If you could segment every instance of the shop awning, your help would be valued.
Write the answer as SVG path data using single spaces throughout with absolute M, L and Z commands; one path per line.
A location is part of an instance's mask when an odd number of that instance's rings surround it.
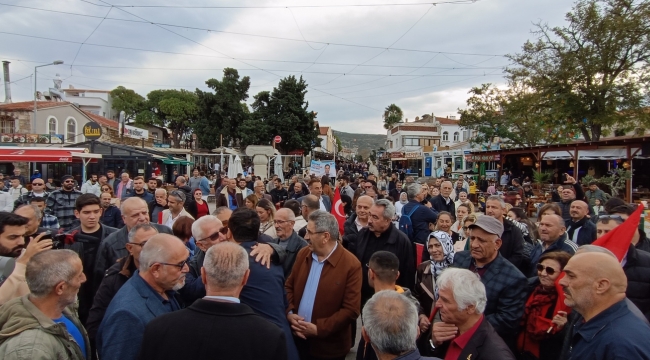
M 173 159 L 163 159 L 162 162 L 167 165 L 193 165 L 193 162 L 185 161 L 187 160 Z
M 84 149 L 56 148 L 24 148 L 12 147 L 10 148 L 0 148 L 0 161 L 13 162 L 13 161 L 20 162 L 71 162 L 74 160 L 81 161 L 79 157 L 75 159 L 72 155 L 74 153 L 82 153 Z
M 602 149 L 578 150 L 578 156 L 579 160 L 614 160 L 627 158 L 626 148 L 605 148 Z M 573 159 L 574 154 L 573 150 L 563 150 L 559 151 L 551 151 L 544 153 L 543 160 L 568 160 Z M 631 148 L 631 154 L 635 154 L 638 153 L 638 148 Z M 637 154 L 634 158 L 644 158 Z

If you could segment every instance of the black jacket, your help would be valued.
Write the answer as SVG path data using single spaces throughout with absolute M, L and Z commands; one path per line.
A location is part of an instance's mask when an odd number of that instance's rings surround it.
M 597 236 L 596 224 L 588 220 L 590 219 L 585 219 L 584 223 L 582 225 L 574 223 L 573 221 L 566 222 L 567 231 L 569 234 L 569 239 L 572 240 L 573 230 L 572 228 L 579 228 L 578 233 L 576 244 L 579 246 L 583 245 L 590 244 L 595 240 Z
M 121 214 L 120 209 L 114 205 L 111 205 L 107 208 L 103 209 L 102 215 L 99 221 L 104 225 L 118 229 L 123 228 L 124 224 Z
M 421 205 L 416 200 L 409 200 L 402 208 L 402 214 L 409 214 L 417 205 L 417 208 L 411 216 L 411 221 L 413 228 L 413 237 L 411 241 L 421 244 L 427 244 L 428 235 L 432 232 L 429 229 L 429 223 L 434 223 L 437 221 L 438 213 L 434 208 L 428 208 L 427 206 Z
M 556 204 L 560 206 L 562 213 L 562 217 L 567 225 L 571 222 L 570 209 L 571 203 L 575 200 L 583 200 L 585 197 L 582 187 L 579 183 L 573 184 L 573 185 L 576 196 L 575 199 L 567 201 L 561 200 Z M 588 206 L 590 214 L 593 214 L 593 208 L 590 206 Z
M 501 237 L 502 240 L 502 244 L 499 250 L 500 254 L 504 257 L 524 273 L 525 273 L 529 265 L 524 263 L 523 245 L 524 243 L 523 235 L 520 229 L 515 226 L 508 220 L 503 219 L 504 231 Z
M 260 359 L 281 360 L 287 359 L 287 351 L 284 333 L 279 327 L 258 315 L 248 306 L 243 304 L 213 301 L 200 299 L 186 309 L 162 315 L 154 319 L 146 327 L 138 359 L 147 360 L 151 359 L 162 360 L 194 359 L 192 360 L 223 359 L 254 360 Z
M 294 231 L 293 231 L 291 236 L 286 240 L 288 242 L 286 248 L 286 256 L 282 264 L 284 272 L 285 279 L 289 277 L 296 259 L 297 254 L 303 247 L 308 246 L 308 243 Z M 280 244 L 280 240 L 281 239 L 277 238 L 270 241 L 276 244 Z
M 415 278 L 415 271 L 416 269 L 414 255 L 414 249 L 412 244 L 406 235 L 394 226 L 391 223 L 387 231 L 389 232 L 387 240 L 383 248 L 376 248 L 375 251 L 388 251 L 396 255 L 399 260 L 399 270 L 400 274 L 396 282 L 396 284 L 409 289 L 413 289 Z M 358 258 L 360 262 L 364 261 L 365 254 L 369 243 L 377 239 L 374 234 L 368 228 L 364 228 L 359 232 L 354 249 L 349 250 Z M 362 296 L 362 304 L 374 294 L 374 290 L 368 285 L 368 268 L 363 265 L 363 278 L 361 294 Z
M 354 248 L 357 236 L 359 231 L 358 232 L 357 226 L 355 222 L 357 218 L 356 213 L 352 213 L 352 215 L 345 220 L 344 227 L 344 234 L 342 238 L 342 243 L 345 248 L 349 250 Z
M 473 335 L 469 340 L 458 357 L 457 359 L 488 360 L 515 360 L 515 357 L 506 344 L 496 332 L 487 319 L 483 318 L 481 323 Z M 444 358 L 449 346 L 449 342 L 447 342 L 434 350 L 433 355 L 442 358 Z
M 630 245 L 627 255 L 626 263 L 623 268 L 627 278 L 628 284 L 626 292 L 626 296 L 634 303 L 650 322 L 650 253 L 637 249 L 634 245 Z
M 449 204 L 446 204 L 444 199 L 442 195 L 438 195 L 430 199 L 430 202 L 433 208 L 438 212 L 446 211 L 450 213 L 455 216 L 455 205 L 454 201 L 450 198 Z
M 131 276 L 137 269 L 131 255 L 120 259 L 108 269 L 95 295 L 85 327 L 88 333 L 90 339 L 94 339 L 100 324 L 111 301 L 117 292 L 122 286 Z

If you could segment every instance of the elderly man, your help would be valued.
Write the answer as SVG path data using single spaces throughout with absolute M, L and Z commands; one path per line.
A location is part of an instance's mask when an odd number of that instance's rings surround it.
M 413 247 L 407 236 L 396 228 L 393 224 L 392 220 L 395 214 L 395 207 L 389 200 L 381 199 L 376 201 L 369 211 L 368 227 L 361 230 L 357 236 L 355 248 L 353 252 L 359 261 L 364 264 L 368 263 L 372 255 L 377 251 L 388 251 L 394 254 L 398 257 L 400 265 L 399 270 L 399 276 L 396 283 L 399 285 L 410 289 L 413 288 L 415 277 L 415 262 L 413 256 Z M 368 282 L 368 268 L 363 267 L 362 305 L 373 295 L 374 291 Z
M 265 188 L 264 184 L 261 180 L 257 180 L 254 184 L 254 195 L 256 195 L 259 201 L 261 199 L 266 199 L 272 202 L 273 201 L 271 196 L 270 195 L 265 193 Z
M 350 251 L 354 251 L 356 244 L 356 239 L 359 232 L 360 231 L 368 226 L 368 218 L 370 209 L 374 203 L 374 201 L 370 196 L 363 195 L 358 198 L 356 203 L 355 212 L 345 221 L 344 225 L 343 246 Z
M 301 213 L 304 219 L 308 219 L 309 215 L 313 212 L 320 209 L 320 203 L 318 198 L 314 195 L 305 195 L 301 200 Z M 305 238 L 307 226 L 306 224 L 303 228 L 298 231 L 299 237 Z
M 237 179 L 228 179 L 227 185 L 218 193 L 216 202 L 218 207 L 225 206 L 233 210 L 245 206 L 244 199 L 242 192 L 237 186 Z
M 154 195 L 154 200 L 148 203 L 150 219 L 153 219 L 155 222 L 162 221 L 161 215 L 162 211 L 168 209 L 167 202 L 167 197 L 168 195 L 165 189 L 160 188 L 155 190 Z
M 628 284 L 626 291 L 627 298 L 634 303 L 650 322 L 650 253 L 636 248 L 635 244 L 630 244 L 628 251 L 622 263 Z M 596 225 L 600 237 L 622 224 L 624 220 L 619 216 L 600 216 Z M 588 247 L 580 247 L 583 249 Z
M 71 250 L 50 250 L 38 253 L 27 263 L 26 274 L 26 282 L 30 289 L 30 294 L 11 300 L 0 308 L 0 333 L 3 334 L 0 344 L 0 358 L 7 360 L 20 359 L 59 359 L 82 360 L 91 359 L 91 350 L 89 340 L 81 323 L 74 313 L 69 310 L 68 306 L 73 305 L 80 287 L 86 280 L 80 258 Z
M 140 264 L 140 255 L 143 247 L 149 239 L 159 232 L 150 224 L 144 223 L 137 225 L 130 230 L 128 236 L 130 241 L 125 245 L 129 255 L 121 258 L 107 270 L 95 295 L 85 326 L 91 340 L 94 344 L 98 328 L 111 301 L 119 290 L 135 272 L 138 268 Z
M 580 200 L 576 200 L 570 203 L 570 215 L 571 219 L 567 224 L 566 222 L 568 237 L 579 246 L 582 245 L 591 244 L 596 238 L 596 225 L 591 221 L 587 215 L 589 214 L 589 205 L 585 202 Z
M 45 198 L 39 197 L 35 197 L 30 200 L 29 204 L 35 206 L 39 208 L 41 213 L 41 221 L 40 226 L 41 228 L 58 230 L 60 228 L 59 224 L 58 219 L 54 216 L 45 212 L 46 206 Z
M 530 265 L 527 273 L 529 277 L 533 277 L 537 275 L 536 265 L 542 255 L 548 252 L 559 251 L 563 251 L 573 255 L 579 247 L 572 241 L 568 239 L 565 230 L 564 221 L 559 215 L 551 214 L 549 215 L 543 215 L 539 223 L 538 229 L 539 235 L 539 239 L 541 243 L 537 243 L 530 254 Z
M 487 320 L 506 343 L 513 342 L 518 330 L 519 323 L 523 315 L 526 296 L 527 278 L 510 262 L 498 252 L 502 244 L 501 236 L 503 232 L 503 223 L 487 215 L 478 216 L 477 222 L 469 226 L 469 231 L 470 250 L 456 253 L 452 267 L 468 269 L 478 274 L 486 289 L 487 297 L 487 305 L 484 313 Z
M 285 335 L 280 328 L 258 316 L 250 307 L 240 302 L 239 298 L 243 288 L 247 283 L 250 274 L 248 256 L 244 248 L 232 242 L 223 242 L 210 247 L 206 253 L 204 264 L 201 270 L 201 277 L 206 289 L 206 295 L 184 310 L 160 316 L 149 323 L 146 327 L 140 354 L 140 359 L 192 359 L 197 360 L 212 359 L 216 356 L 229 359 L 255 360 L 260 359 L 287 359 L 287 353 Z M 197 334 L 208 334 L 219 341 L 197 341 Z M 179 344 L 194 344 L 191 346 L 179 346 Z
M 133 197 L 137 197 L 141 198 L 147 202 L 147 203 L 153 201 L 154 197 L 152 193 L 148 191 L 145 187 L 146 185 L 144 177 L 138 176 L 133 179 L 132 184 L 132 189 L 128 190 L 125 198 Z
M 306 240 L 310 244 L 298 253 L 294 268 L 285 284 L 288 299 L 287 318 L 295 335 L 301 359 L 343 359 L 350 350 L 352 337 L 351 326 L 359 315 L 360 310 L 362 275 L 361 264 L 353 255 L 338 244 L 339 233 L 338 224 L 334 216 L 319 209 L 309 215 Z
M 194 218 L 184 207 L 186 200 L 185 193 L 179 190 L 172 190 L 168 195 L 167 199 L 167 203 L 168 209 L 162 210 L 162 224 L 170 228 L 171 229 L 176 220 L 181 216 L 185 216 L 190 218 L 194 221 Z
M 102 213 L 100 219 L 101 224 L 115 228 L 119 229 L 124 226 L 124 223 L 119 208 L 111 203 L 112 197 L 109 192 L 105 192 L 100 195 L 101 206 L 102 208 Z
M 286 250 L 286 257 L 283 262 L 282 266 L 284 271 L 285 278 L 287 278 L 291 272 L 296 259 L 297 253 L 304 247 L 308 245 L 306 241 L 302 238 L 294 231 L 293 226 L 295 222 L 295 215 L 290 209 L 282 208 L 275 213 L 274 224 L 278 238 L 272 240 L 273 243 L 278 244 Z
M 448 359 L 486 359 L 501 360 L 516 359 L 508 347 L 495 331 L 490 322 L 485 319 L 484 312 L 488 301 L 485 287 L 477 275 L 469 270 L 451 268 L 442 272 L 437 281 L 437 285 L 439 289 L 439 299 L 434 306 L 439 310 L 441 322 L 437 322 L 433 325 L 432 340 L 435 346 L 434 355 Z
M 450 181 L 443 181 L 440 186 L 440 194 L 430 199 L 431 206 L 438 212 L 445 211 L 455 215 L 455 205 L 454 201 L 451 197 L 453 186 Z
M 291 330 L 285 316 L 285 308 L 287 299 L 284 292 L 284 276 L 282 268 L 271 262 L 267 268 L 256 263 L 253 257 L 249 256 L 250 270 L 250 276 L 240 295 L 241 302 L 251 307 L 255 312 L 276 325 L 282 329 L 286 338 L 288 359 L 298 359 L 298 353 L 291 334 Z M 228 233 L 227 238 L 240 245 L 251 255 L 257 243 L 260 219 L 255 211 L 247 208 L 239 208 L 231 214 L 228 224 Z
M 137 358 L 145 327 L 148 323 L 156 317 L 173 311 L 180 310 L 180 306 L 175 297 L 175 292 L 183 287 L 188 269 L 187 262 L 189 251 L 181 240 L 172 235 L 164 234 L 157 234 L 150 238 L 142 248 L 138 270 L 133 275 L 119 290 L 108 307 L 97 333 L 97 347 L 99 358 L 103 360 L 129 360 Z
M 505 215 L 507 214 L 505 203 L 501 197 L 495 195 L 488 197 L 485 203 L 485 215 L 492 217 L 502 223 L 503 228 L 503 232 L 500 236 L 502 243 L 499 249 L 500 254 L 523 272 L 527 272 L 527 265 L 524 260 L 523 247 L 525 241 L 521 230 L 509 220 L 505 219 Z
M 367 302 L 363 309 L 363 325 L 361 333 L 365 343 L 370 345 L 379 359 L 414 360 L 434 359 L 427 357 L 421 357 L 415 345 L 419 334 L 417 322 L 418 314 L 416 306 L 405 297 L 393 290 L 385 290 L 377 293 Z
M 567 274 L 559 282 L 563 289 L 565 296 L 565 304 L 571 307 L 583 317 L 584 321 L 578 322 L 572 330 L 570 359 L 650 359 L 650 344 L 647 340 L 650 336 L 650 328 L 639 319 L 632 314 L 625 301 L 626 297 L 627 280 L 618 260 L 611 254 L 591 252 L 577 254 L 570 259 L 563 271 Z
M 46 208 L 45 213 L 55 216 L 58 220 L 60 228 L 66 231 L 73 227 L 75 225 L 74 206 L 76 200 L 82 193 L 74 189 L 74 178 L 70 175 L 66 175 L 61 178 L 62 188 L 54 191 L 47 197 L 46 204 Z
M 44 234 L 32 237 L 27 245 L 25 241 L 26 226 L 31 220 L 18 214 L 4 212 L 0 212 L 0 256 L 7 258 L 12 258 L 16 259 L 13 270 L 8 276 L 6 273 L 0 273 L 0 305 L 14 298 L 22 296 L 30 292 L 25 281 L 25 273 L 26 265 L 34 255 L 45 250 L 51 249 L 52 245 L 52 239 L 45 239 L 41 240 Z M 21 211 L 29 213 L 29 207 Z
M 13 213 L 21 216 L 29 220 L 25 227 L 25 239 L 34 238 L 40 234 L 48 231 L 48 229 L 42 228 L 40 227 L 41 219 L 42 214 L 39 208 L 35 205 L 22 205 L 17 208 Z
M 93 275 L 98 285 L 101 281 L 104 276 L 107 269 L 109 268 L 121 258 L 128 255 L 126 247 L 129 231 L 138 224 L 150 223 L 147 204 L 141 198 L 131 198 L 122 200 L 121 207 L 122 218 L 125 224 L 121 229 L 113 233 L 104 239 L 100 244 L 97 254 Z M 151 223 L 159 233 L 172 234 L 171 229 L 165 226 Z
M 319 209 L 324 211 L 331 212 L 331 199 L 327 196 L 322 194 L 322 185 L 319 179 L 312 179 L 309 183 L 309 189 L 310 195 L 313 195 L 317 197 L 319 202 Z M 301 202 L 304 197 L 298 200 Z
M 427 194 L 423 189 L 422 185 L 418 183 L 411 183 L 406 188 L 408 203 L 402 207 L 402 213 L 397 215 L 405 216 L 405 215 L 409 216 L 412 224 L 412 234 L 410 240 L 413 242 L 420 244 L 426 244 L 430 232 L 429 227 L 430 223 L 436 223 L 438 215 L 436 209 L 431 207 L 431 203 L 427 203 L 427 206 L 422 206 L 421 203 Z M 426 255 L 426 259 L 428 259 L 428 252 L 425 251 Z
M 116 197 L 122 200 L 126 198 L 128 194 L 133 191 L 133 180 L 131 180 L 128 173 L 124 172 L 120 176 L 121 181 L 115 185 L 114 190 Z
M 14 203 L 14 209 L 21 205 L 28 204 L 32 201 L 30 200 L 37 197 L 45 199 L 43 201 L 49 196 L 49 193 L 45 191 L 45 183 L 43 179 L 37 178 L 32 181 L 32 191 L 30 191 L 25 194 L 20 196 Z

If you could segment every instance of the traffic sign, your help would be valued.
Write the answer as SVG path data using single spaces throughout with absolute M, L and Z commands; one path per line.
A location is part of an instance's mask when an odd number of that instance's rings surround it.
M 282 140 L 281 136 L 277 135 L 279 136 L 275 136 L 274 138 L 274 142 L 276 143 L 280 143 Z

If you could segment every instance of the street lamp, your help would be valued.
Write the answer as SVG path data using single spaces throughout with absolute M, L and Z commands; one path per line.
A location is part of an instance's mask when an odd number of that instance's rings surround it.
M 42 67 L 54 65 L 59 65 L 65 63 L 61 60 L 56 60 L 54 62 L 38 66 L 35 66 L 34 77 L 34 81 L 35 85 L 34 88 L 34 111 L 33 109 L 34 115 L 32 121 L 32 132 L 36 134 L 36 127 L 37 105 L 37 68 Z

